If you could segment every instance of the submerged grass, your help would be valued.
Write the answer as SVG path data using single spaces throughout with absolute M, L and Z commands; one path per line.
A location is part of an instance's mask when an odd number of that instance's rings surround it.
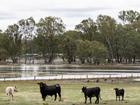
M 46 101 L 42 101 L 39 89 L 39 87 L 36 83 L 40 81 L 14 81 L 0 82 L 0 105 L 85 105 L 84 102 L 84 97 L 82 93 L 80 91 L 82 87 L 82 86 L 86 86 L 90 87 L 99 86 L 101 89 L 101 94 L 102 100 L 101 100 L 99 105 L 140 105 L 140 83 L 138 82 L 119 81 L 113 83 L 109 82 L 104 82 L 96 83 L 92 81 L 90 82 L 86 82 L 83 80 L 62 80 L 60 81 L 44 81 L 49 85 L 57 83 L 61 83 L 60 84 L 62 87 L 62 100 L 60 103 L 57 98 L 57 101 L 54 101 L 54 97 L 47 97 Z M 124 88 L 126 92 L 124 101 L 116 102 L 115 99 L 115 94 L 113 88 L 116 87 Z M 14 94 L 14 100 L 12 101 L 6 96 L 5 91 L 5 86 L 16 85 L 18 89 L 18 92 Z M 93 104 L 94 104 L 95 98 L 92 99 Z M 90 104 L 86 104 L 89 105 L 91 105 Z M 87 102 L 89 103 L 89 101 Z

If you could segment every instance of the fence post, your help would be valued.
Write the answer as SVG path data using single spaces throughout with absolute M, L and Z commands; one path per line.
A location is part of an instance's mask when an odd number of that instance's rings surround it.
M 131 74 L 131 78 L 133 78 L 133 74 Z
M 87 80 L 88 78 L 88 73 L 86 76 Z
M 34 80 L 36 80 L 36 76 L 34 76 Z
M 4 83 L 6 79 L 4 76 Z
M 63 80 L 63 75 L 62 73 L 61 80 Z

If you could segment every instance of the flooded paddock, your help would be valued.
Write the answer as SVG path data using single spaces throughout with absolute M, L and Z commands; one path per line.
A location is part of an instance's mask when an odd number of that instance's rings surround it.
M 87 68 L 77 67 L 62 65 L 21 65 L 19 66 L 0 66 L 0 80 L 34 80 L 38 79 L 39 80 L 46 79 L 50 80 L 57 79 L 77 79 L 100 78 L 114 78 L 135 77 L 140 77 L 140 70 L 136 69 L 132 70 L 120 70 L 114 69 L 110 70 L 106 69 L 96 69 L 85 67 Z

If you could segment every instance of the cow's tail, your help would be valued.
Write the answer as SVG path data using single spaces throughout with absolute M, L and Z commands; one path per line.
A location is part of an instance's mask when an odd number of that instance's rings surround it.
M 59 101 L 61 101 L 61 87 L 58 83 L 56 86 L 58 95 L 59 95 L 59 99 L 60 97 Z
M 102 100 L 100 93 L 99 96 L 100 100 Z
M 100 100 L 102 100 L 100 92 L 101 92 L 101 89 L 99 87 L 99 96 Z

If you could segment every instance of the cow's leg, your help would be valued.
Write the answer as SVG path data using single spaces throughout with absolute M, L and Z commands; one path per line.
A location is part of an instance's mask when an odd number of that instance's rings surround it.
M 117 95 L 116 97 L 116 102 L 117 100 Z
M 55 102 L 57 98 L 57 94 L 55 94 L 55 98 L 54 100 Z
M 95 97 L 97 98 L 96 103 L 97 104 L 99 104 L 99 96 Z
M 85 105 L 87 101 L 87 96 L 85 96 Z
M 45 101 L 46 97 L 47 96 L 42 96 L 43 101 Z
M 122 95 L 122 102 L 124 99 L 124 95 Z
M 62 93 L 58 92 L 59 97 L 59 101 L 61 101 L 61 94 Z
M 13 101 L 13 94 L 11 94 L 12 98 Z
M 10 100 L 10 96 L 7 92 L 8 100 Z
M 119 97 L 119 102 L 120 100 L 120 95 Z
M 99 102 L 99 96 L 96 96 L 96 99 L 95 104 L 98 104 Z
M 92 103 L 91 98 L 93 97 L 89 97 L 90 103 L 91 104 Z

